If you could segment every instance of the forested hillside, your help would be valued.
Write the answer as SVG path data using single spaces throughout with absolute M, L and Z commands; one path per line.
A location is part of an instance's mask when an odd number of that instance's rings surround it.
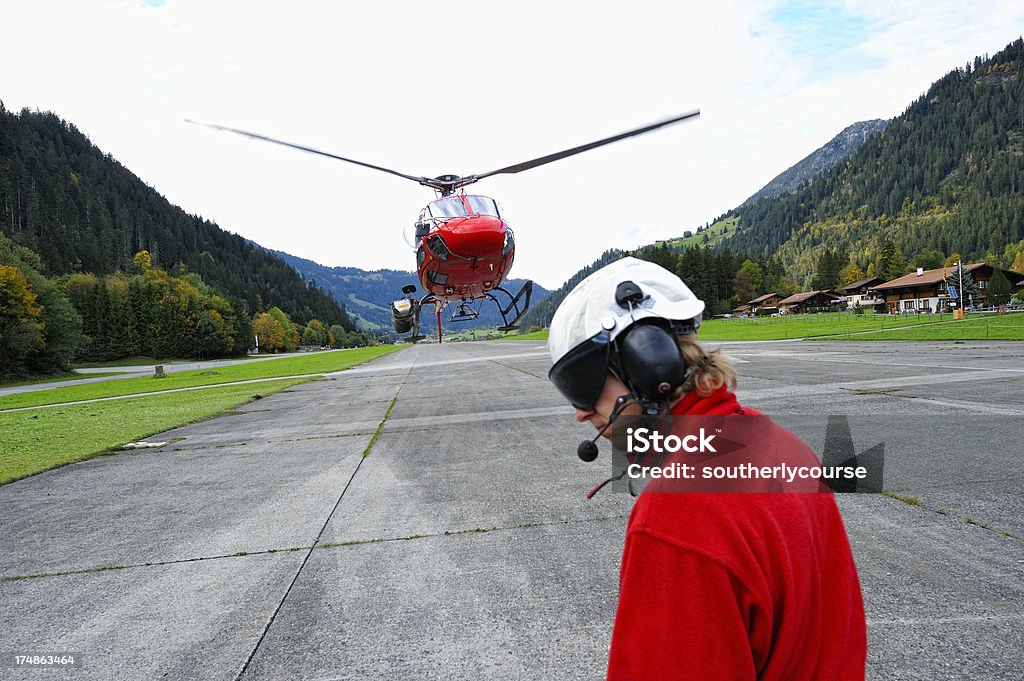
M 533 304 L 521 321 L 520 328 L 524 333 L 534 327 L 538 328 L 545 327 L 549 324 L 555 310 L 567 294 L 581 281 L 595 271 L 608 264 L 624 257 L 627 253 L 616 249 L 612 249 L 607 251 L 595 262 L 576 273 L 562 286 L 549 294 L 545 299 Z
M 263 351 L 293 350 L 301 346 L 353 346 L 367 342 L 331 295 L 305 280 L 278 258 L 207 221 L 183 212 L 94 145 L 79 131 L 53 114 L 24 111 L 16 116 L 0 107 L 0 381 L 68 371 L 73 361 L 104 361 L 136 356 L 204 358 L 242 354 L 251 348 L 257 335 Z
M 847 127 L 827 143 L 774 178 L 766 185 L 741 205 L 746 205 L 754 201 L 793 192 L 801 186 L 843 162 L 860 148 L 869 138 L 885 129 L 889 121 L 878 119 L 854 123 Z
M 763 256 L 777 254 L 793 278 L 801 282 L 813 274 L 816 262 L 824 249 L 846 249 L 852 262 L 865 271 L 875 263 L 887 238 L 907 257 L 926 252 L 958 253 L 968 260 L 995 258 L 1011 266 L 1024 234 L 1024 41 L 1019 39 L 989 59 L 980 57 L 942 77 L 879 134 L 869 139 L 847 162 L 793 193 L 746 204 L 735 211 L 741 221 L 728 246 Z
M 16 114 L 0 109 L 0 229 L 15 243 L 38 253 L 44 273 L 49 276 L 83 272 L 104 275 L 119 271 L 130 272 L 134 255 L 143 250 L 150 252 L 153 266 L 172 272 L 182 270 L 198 274 L 208 284 L 226 296 L 246 300 L 249 313 L 276 305 L 299 323 L 314 318 L 352 330 L 344 309 L 322 291 L 309 285 L 279 259 L 205 220 L 188 214 L 172 204 L 111 157 L 93 145 L 85 135 L 53 113 L 25 111 Z
M 992 58 L 979 58 L 941 78 L 900 116 L 882 126 L 875 120 L 846 129 L 861 143 L 844 146 L 853 154 L 833 166 L 812 163 L 817 157 L 842 158 L 826 152 L 837 138 L 776 178 L 746 202 L 684 239 L 642 247 L 632 254 L 675 270 L 708 305 L 706 315 L 726 313 L 731 307 L 766 292 L 786 294 L 802 290 L 834 288 L 871 274 L 890 279 L 920 268 L 936 268 L 962 258 L 966 263 L 979 261 L 1024 272 L 1024 43 L 1018 39 Z M 566 293 L 589 273 L 627 253 L 615 251 L 580 271 L 529 316 L 528 325 L 545 326 Z M 794 184 L 787 180 L 798 177 L 806 182 Z

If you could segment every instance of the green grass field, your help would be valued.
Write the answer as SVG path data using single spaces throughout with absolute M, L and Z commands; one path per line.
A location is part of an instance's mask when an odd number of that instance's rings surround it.
M 385 345 L 310 354 L 306 356 L 275 359 L 194 371 L 171 373 L 160 379 L 148 376 L 52 389 L 11 395 L 0 397 L 0 409 L 6 409 L 77 401 L 206 385 L 214 385 L 238 381 L 267 379 L 333 372 L 348 368 L 405 347 Z
M 812 315 L 794 315 L 775 317 L 714 319 L 703 322 L 700 331 L 700 339 L 709 341 L 730 340 L 742 341 L 817 338 L 830 340 L 1024 340 L 1024 313 L 1012 313 L 999 316 L 992 313 L 969 314 L 967 320 L 953 321 L 951 314 L 892 316 L 866 314 L 861 316 L 850 313 L 824 313 Z M 505 340 L 546 340 L 549 334 L 547 329 L 518 336 L 510 336 Z
M 251 400 L 257 394 L 265 396 L 311 379 L 285 379 L 256 384 L 223 387 L 126 399 L 15 412 L 0 413 L 0 432 L 5 433 L 0 445 L 0 485 L 64 465 L 100 456 L 127 443 L 189 423 L 219 415 Z
M 882 332 L 861 336 L 865 340 L 1024 340 L 1024 313 L 1014 313 L 1001 316 L 991 314 L 977 315 L 970 315 L 964 320 Z
M 162 379 L 146 377 L 46 390 L 0 398 L 0 408 L 51 405 L 110 396 L 139 395 L 131 398 L 0 413 L 0 485 L 63 465 L 100 456 L 131 442 L 189 423 L 220 415 L 258 396 L 265 396 L 313 379 L 280 377 L 327 373 L 351 367 L 399 349 L 405 346 L 376 346 L 221 367 L 213 373 L 194 371 L 171 374 Z M 213 386 L 195 390 L 147 395 L 152 390 Z M 216 384 L 254 379 L 260 382 L 216 387 Z
M 673 247 L 683 246 L 685 248 L 701 245 L 713 246 L 723 240 L 730 237 L 735 233 L 736 227 L 739 221 L 738 217 L 732 216 L 716 222 L 709 226 L 708 229 L 698 234 L 696 233 L 687 238 L 681 238 L 669 240 L 668 243 Z M 705 243 L 704 238 L 706 234 L 709 240 Z
M 510 335 L 499 340 L 528 340 L 532 341 L 539 340 L 547 340 L 549 331 L 546 328 L 541 330 L 519 335 Z
M 714 319 L 703 321 L 699 334 L 702 340 L 780 340 L 853 333 L 879 330 L 885 327 L 921 323 L 916 317 L 892 318 L 882 315 L 855 315 L 851 313 L 823 313 L 802 315 L 787 315 L 776 317 L 761 317 Z M 946 314 L 945 319 L 951 318 Z

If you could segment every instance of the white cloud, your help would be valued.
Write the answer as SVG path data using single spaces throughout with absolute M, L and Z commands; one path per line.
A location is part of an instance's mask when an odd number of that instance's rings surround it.
M 507 165 L 697 107 L 702 119 L 518 175 L 490 178 L 473 189 L 496 197 L 513 219 L 519 245 L 514 276 L 531 276 L 554 287 L 610 246 L 628 247 L 679 234 L 731 208 L 778 173 L 856 120 L 894 116 L 945 72 L 983 52 L 993 53 L 1022 33 L 1024 10 L 999 4 L 843 2 L 834 11 L 870 28 L 835 55 L 820 56 L 829 43 L 810 26 L 776 21 L 789 8 L 751 0 L 716 3 L 594 2 L 447 3 L 295 3 L 171 0 L 157 7 L 90 0 L 8 3 L 0 59 L 15 66 L 0 73 L 0 94 L 9 108 L 53 109 L 174 202 L 265 245 L 330 264 L 410 269 L 414 262 L 400 234 L 432 194 L 394 177 L 183 124 L 185 116 L 246 128 L 415 174 L 470 173 Z

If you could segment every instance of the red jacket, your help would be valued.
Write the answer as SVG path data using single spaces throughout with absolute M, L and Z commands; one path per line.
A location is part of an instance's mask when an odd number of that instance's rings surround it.
M 649 489 L 638 497 L 628 524 L 620 576 L 620 599 L 612 637 L 608 679 L 691 679 L 784 681 L 865 679 L 866 629 L 859 580 L 842 521 L 831 493 L 652 493 Z M 756 411 L 740 407 L 734 395 L 723 387 L 704 399 L 691 392 L 673 410 L 673 415 L 758 415 Z M 807 448 L 794 434 L 774 424 L 763 443 L 766 448 Z

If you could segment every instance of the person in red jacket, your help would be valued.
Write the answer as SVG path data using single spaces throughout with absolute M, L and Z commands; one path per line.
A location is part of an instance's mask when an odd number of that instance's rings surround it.
M 832 494 L 815 480 L 788 491 L 773 477 L 711 485 L 700 481 L 701 468 L 736 457 L 756 457 L 751 463 L 758 471 L 779 471 L 781 466 L 817 465 L 817 457 L 799 438 L 754 410 L 741 406 L 735 397 L 736 373 L 719 350 L 707 354 L 696 338 L 704 305 L 677 276 L 654 264 L 627 257 L 592 274 L 569 293 L 556 312 L 550 326 L 549 345 L 553 364 L 548 377 L 575 408 L 577 420 L 591 422 L 603 437 L 624 437 L 624 424 L 670 418 L 669 432 L 682 434 L 680 423 L 702 417 L 728 426 L 714 431 L 729 435 L 736 451 L 697 462 L 697 481 L 654 479 L 638 497 L 629 519 L 620 572 L 620 596 L 612 636 L 607 679 L 845 680 L 864 679 L 867 642 L 860 583 L 843 523 Z M 581 444 L 581 459 L 597 453 Z M 672 461 L 697 461 L 698 453 Z

